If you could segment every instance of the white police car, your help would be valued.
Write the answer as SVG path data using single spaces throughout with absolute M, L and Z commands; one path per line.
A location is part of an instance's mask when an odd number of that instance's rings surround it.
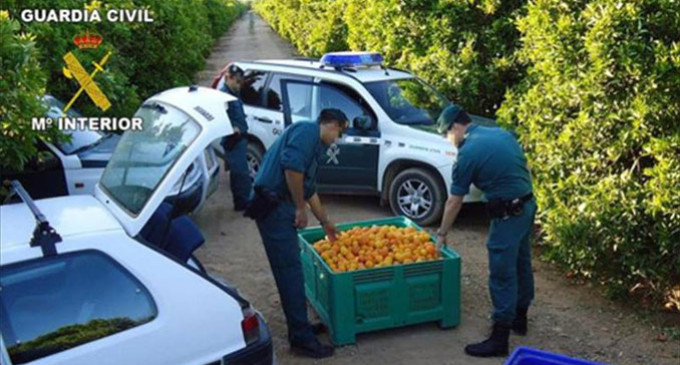
M 256 172 L 263 154 L 285 127 L 300 120 L 314 120 L 322 108 L 337 108 L 345 112 L 352 124 L 344 137 L 328 151 L 319 168 L 318 190 L 325 193 L 377 195 L 389 203 L 394 213 L 407 216 L 421 224 L 431 224 L 440 218 L 451 181 L 451 170 L 458 151 L 441 136 L 436 133 L 435 123 L 440 113 L 449 103 L 439 92 L 415 76 L 405 71 L 383 67 L 381 54 L 362 52 L 340 52 L 324 55 L 320 61 L 305 59 L 248 61 L 236 62 L 245 72 L 245 81 L 240 91 L 249 127 L 248 158 L 252 175 Z M 473 187 L 465 202 L 481 201 L 481 192 Z M 492 120 L 471 115 L 474 122 L 482 124 L 493 124 Z
M 137 364 L 159 365 L 172 364 L 271 364 L 273 355 L 270 336 L 265 322 L 235 290 L 216 281 L 201 270 L 175 259 L 160 247 L 149 244 L 140 236 L 177 181 L 195 159 L 215 139 L 232 132 L 225 110 L 230 96 L 210 89 L 182 87 L 161 93 L 147 100 L 135 115 L 143 117 L 143 131 L 124 134 L 92 195 L 75 195 L 32 201 L 18 183 L 13 184 L 24 202 L 0 207 L 0 347 L 2 364 L 66 364 L 70 365 Z
M 52 143 L 39 140 L 37 146 L 41 157 L 28 162 L 23 172 L 0 171 L 0 181 L 18 179 L 33 198 L 43 198 L 79 194 L 93 194 L 95 185 L 99 180 L 120 139 L 118 134 L 101 132 L 87 129 L 64 131 L 72 137 L 69 142 Z M 216 191 L 218 182 L 219 165 L 213 148 L 206 148 L 205 152 L 192 163 L 187 170 L 186 174 L 175 183 L 166 200 L 175 204 L 177 211 L 188 213 L 199 211 L 206 199 Z M 50 95 L 44 95 L 42 99 L 47 108 L 46 116 L 55 119 L 62 116 L 64 105 L 61 101 Z M 68 117 L 83 117 L 76 110 L 70 108 L 67 112 Z

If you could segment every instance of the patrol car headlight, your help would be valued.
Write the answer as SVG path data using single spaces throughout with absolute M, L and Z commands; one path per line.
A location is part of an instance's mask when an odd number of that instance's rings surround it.
M 381 54 L 376 52 L 331 52 L 323 55 L 320 61 L 324 66 L 337 67 L 369 66 L 381 65 L 383 61 L 383 58 Z

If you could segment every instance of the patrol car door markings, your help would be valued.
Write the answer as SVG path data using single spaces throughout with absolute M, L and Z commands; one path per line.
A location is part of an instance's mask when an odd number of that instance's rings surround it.
M 328 159 L 325 164 L 330 164 L 332 161 L 334 165 L 338 165 L 339 163 L 338 156 L 340 152 L 339 148 L 337 144 L 333 144 L 326 150 L 326 154 L 328 158 Z

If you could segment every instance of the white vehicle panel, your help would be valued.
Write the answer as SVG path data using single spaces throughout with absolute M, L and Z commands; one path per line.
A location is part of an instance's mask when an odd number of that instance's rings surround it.
M 97 232 L 120 231 L 121 227 L 115 218 L 100 202 L 90 195 L 74 195 L 37 200 L 35 204 L 58 233 L 63 237 Z M 32 236 L 35 225 L 35 219 L 26 204 L 21 203 L 0 206 L 0 216 L 4 217 L 0 221 L 0 246 L 2 250 L 0 257 L 0 264 L 4 265 L 14 261 L 7 259 L 10 249 L 26 247 Z M 36 252 L 40 252 L 40 248 L 36 248 Z
M 232 127 L 226 112 L 228 102 L 234 100 L 234 97 L 220 91 L 208 88 L 198 87 L 193 91 L 186 87 L 180 87 L 160 93 L 148 99 L 145 103 L 155 103 L 169 105 L 176 108 L 189 115 L 200 127 L 199 133 L 182 153 L 180 157 L 165 175 L 137 215 L 133 215 L 117 204 L 113 200 L 103 189 L 99 183 L 95 190 L 95 196 L 110 209 L 130 236 L 136 236 L 173 187 L 196 157 L 217 138 L 233 133 Z M 134 133 L 132 130 L 124 133 Z
M 100 178 L 105 168 L 77 168 L 75 169 L 65 169 L 64 172 L 69 195 L 86 194 L 94 194 L 94 189 Z
M 119 263 L 139 280 L 147 288 L 154 300 L 157 308 L 157 317 L 148 323 L 55 354 L 41 359 L 37 363 L 44 364 L 77 365 L 138 364 L 159 365 L 173 364 L 182 365 L 198 365 L 217 360 L 227 354 L 246 347 L 241 329 L 242 312 L 237 301 L 217 287 L 196 274 L 130 238 L 121 232 L 72 237 L 56 245 L 59 253 L 95 249 L 103 252 Z

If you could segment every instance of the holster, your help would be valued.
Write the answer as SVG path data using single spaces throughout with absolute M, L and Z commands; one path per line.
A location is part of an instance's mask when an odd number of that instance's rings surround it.
M 519 198 L 509 200 L 497 199 L 489 200 L 486 205 L 487 213 L 491 219 L 508 219 L 509 217 L 518 216 L 522 214 L 524 210 L 524 204 L 528 201 L 533 198 L 533 194 L 531 193 Z
M 260 186 L 254 186 L 254 198 L 249 202 L 247 207 L 244 212 L 244 216 L 258 221 L 265 219 L 269 213 L 275 209 L 279 204 L 282 201 L 277 193 L 264 188 Z

